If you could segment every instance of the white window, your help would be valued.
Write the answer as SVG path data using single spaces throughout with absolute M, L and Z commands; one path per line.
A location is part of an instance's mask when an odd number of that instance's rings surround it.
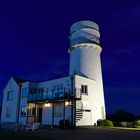
M 84 94 L 88 94 L 88 85 L 81 85 L 81 93 Z
M 61 117 L 63 114 L 63 105 L 59 103 L 58 104 L 54 104 L 54 116 L 59 117 Z
M 14 98 L 14 91 L 8 91 L 7 96 L 7 100 L 10 101 L 8 100 L 13 100 Z
M 22 96 L 20 97 L 27 97 L 28 95 L 28 88 L 22 88 Z
M 11 117 L 11 108 L 9 106 L 6 111 L 6 117 Z
M 27 107 L 23 106 L 21 107 L 21 111 L 20 115 L 22 116 L 26 116 L 27 114 Z

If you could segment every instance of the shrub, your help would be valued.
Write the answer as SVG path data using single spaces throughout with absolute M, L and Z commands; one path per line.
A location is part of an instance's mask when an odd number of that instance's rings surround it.
M 140 120 L 135 120 L 134 123 L 134 127 L 136 128 L 140 128 Z
M 122 127 L 122 125 L 120 121 L 113 121 L 113 125 L 116 127 Z
M 97 126 L 113 126 L 113 122 L 109 120 L 98 120 L 97 122 Z
M 59 122 L 60 128 L 69 128 L 70 126 L 70 121 L 68 120 L 60 120 Z

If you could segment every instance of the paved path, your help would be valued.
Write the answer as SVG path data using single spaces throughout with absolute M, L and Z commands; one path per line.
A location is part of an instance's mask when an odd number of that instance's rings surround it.
M 45 130 L 41 130 L 36 133 L 36 135 L 42 135 L 44 137 L 46 136 L 48 139 L 53 140 L 140 140 L 140 131 L 121 130 L 117 129 L 98 128 L 80 128 L 82 129 L 62 130 L 51 130 L 53 131 Z
M 103 128 L 78 128 L 76 129 L 70 129 L 64 130 L 60 129 L 48 130 L 44 130 L 46 129 L 39 130 L 32 132 L 33 131 L 25 132 L 14 132 L 0 131 L 0 140 L 21 140 L 58 140 L 140 140 L 140 131 L 124 130 L 115 129 Z

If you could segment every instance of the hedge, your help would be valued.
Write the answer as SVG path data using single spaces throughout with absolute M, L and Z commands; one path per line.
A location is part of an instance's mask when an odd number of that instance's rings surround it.
M 113 126 L 113 122 L 109 120 L 98 120 L 97 122 L 97 126 Z

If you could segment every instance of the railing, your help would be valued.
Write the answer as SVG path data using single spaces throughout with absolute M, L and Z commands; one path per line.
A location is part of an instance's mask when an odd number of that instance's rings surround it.
M 56 91 L 57 90 L 45 91 L 42 93 L 29 93 L 28 98 L 28 102 L 32 101 L 36 101 L 51 100 L 55 100 L 70 99 L 81 99 L 81 92 L 80 88 L 75 88 L 74 92 L 68 91 L 62 90 L 64 89 L 60 90 Z

